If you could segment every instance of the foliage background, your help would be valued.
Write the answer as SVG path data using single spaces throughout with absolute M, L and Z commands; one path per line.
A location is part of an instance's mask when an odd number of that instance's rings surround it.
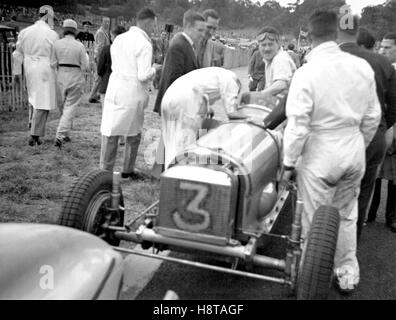
M 256 2 L 249 0 L 78 0 L 70 0 L 66 1 L 56 0 L 45 0 L 46 4 L 53 5 L 57 11 L 68 13 L 81 13 L 85 5 L 92 6 L 87 12 L 101 14 L 100 8 L 108 8 L 107 15 L 112 17 L 123 16 L 130 19 L 134 17 L 139 9 L 145 6 L 153 7 L 162 21 L 182 26 L 182 18 L 185 11 L 191 8 L 201 11 L 208 8 L 216 9 L 221 15 L 222 19 L 221 26 L 226 29 L 245 29 L 254 28 L 258 29 L 266 25 L 273 25 L 284 33 L 298 35 L 300 28 L 304 28 L 307 18 L 318 8 L 332 9 L 337 10 L 345 4 L 345 0 L 291 0 L 287 7 L 281 7 L 277 1 Z M 387 32 L 396 30 L 396 1 L 389 1 L 388 4 L 364 8 L 362 12 L 362 24 L 372 30 L 379 39 Z M 3 0 L 4 3 L 29 7 L 38 7 L 43 4 L 43 0 Z

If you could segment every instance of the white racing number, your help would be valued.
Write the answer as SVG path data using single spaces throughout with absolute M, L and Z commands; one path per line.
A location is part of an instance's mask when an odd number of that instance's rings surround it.
M 187 221 L 185 221 L 178 211 L 174 212 L 173 217 L 175 223 L 178 228 L 189 231 L 193 232 L 197 232 L 208 229 L 210 225 L 210 213 L 200 208 L 200 205 L 205 198 L 207 197 L 209 190 L 208 186 L 189 183 L 187 182 L 183 182 L 179 185 L 181 190 L 192 191 L 197 191 L 196 195 L 192 201 L 188 203 L 186 207 L 186 211 L 199 216 L 203 219 L 202 223 L 192 224 Z

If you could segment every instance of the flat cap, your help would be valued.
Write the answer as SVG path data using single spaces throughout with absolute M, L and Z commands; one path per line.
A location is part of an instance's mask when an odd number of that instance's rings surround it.
M 77 22 L 73 21 L 75 20 L 69 19 L 65 19 L 67 20 L 64 20 L 63 24 L 63 28 L 72 28 L 77 30 L 78 29 Z

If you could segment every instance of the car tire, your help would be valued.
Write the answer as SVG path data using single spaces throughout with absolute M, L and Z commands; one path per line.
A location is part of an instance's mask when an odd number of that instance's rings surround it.
M 104 223 L 108 223 L 112 226 L 122 227 L 124 222 L 124 202 L 121 187 L 120 190 L 120 210 L 111 213 L 110 217 L 106 208 L 111 208 L 111 197 L 113 181 L 113 176 L 111 172 L 99 170 L 94 170 L 85 175 L 74 183 L 67 193 L 64 199 L 59 220 L 60 225 L 77 229 L 93 234 L 101 238 L 112 246 L 119 246 L 120 240 L 115 237 L 114 233 L 104 229 L 101 227 Z
M 333 277 L 334 260 L 337 244 L 340 220 L 339 212 L 336 208 L 324 206 L 318 209 L 313 219 L 307 242 L 307 246 L 303 253 L 303 259 L 301 267 L 299 271 L 297 282 L 297 300 L 326 300 L 329 294 Z

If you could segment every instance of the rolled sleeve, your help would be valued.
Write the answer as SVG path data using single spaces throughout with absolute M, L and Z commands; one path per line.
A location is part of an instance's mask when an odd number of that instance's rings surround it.
M 297 72 L 291 84 L 286 107 L 286 111 L 288 122 L 285 132 L 284 139 L 284 165 L 291 167 L 295 167 L 298 159 L 301 155 L 303 149 L 311 130 L 310 126 L 314 102 L 313 102 L 310 84 L 304 79 L 303 74 Z
M 275 57 L 272 63 L 272 73 L 273 77 L 272 82 L 273 83 L 277 81 L 284 81 L 289 85 L 296 69 L 296 68 L 293 61 L 287 57 L 282 53 Z

